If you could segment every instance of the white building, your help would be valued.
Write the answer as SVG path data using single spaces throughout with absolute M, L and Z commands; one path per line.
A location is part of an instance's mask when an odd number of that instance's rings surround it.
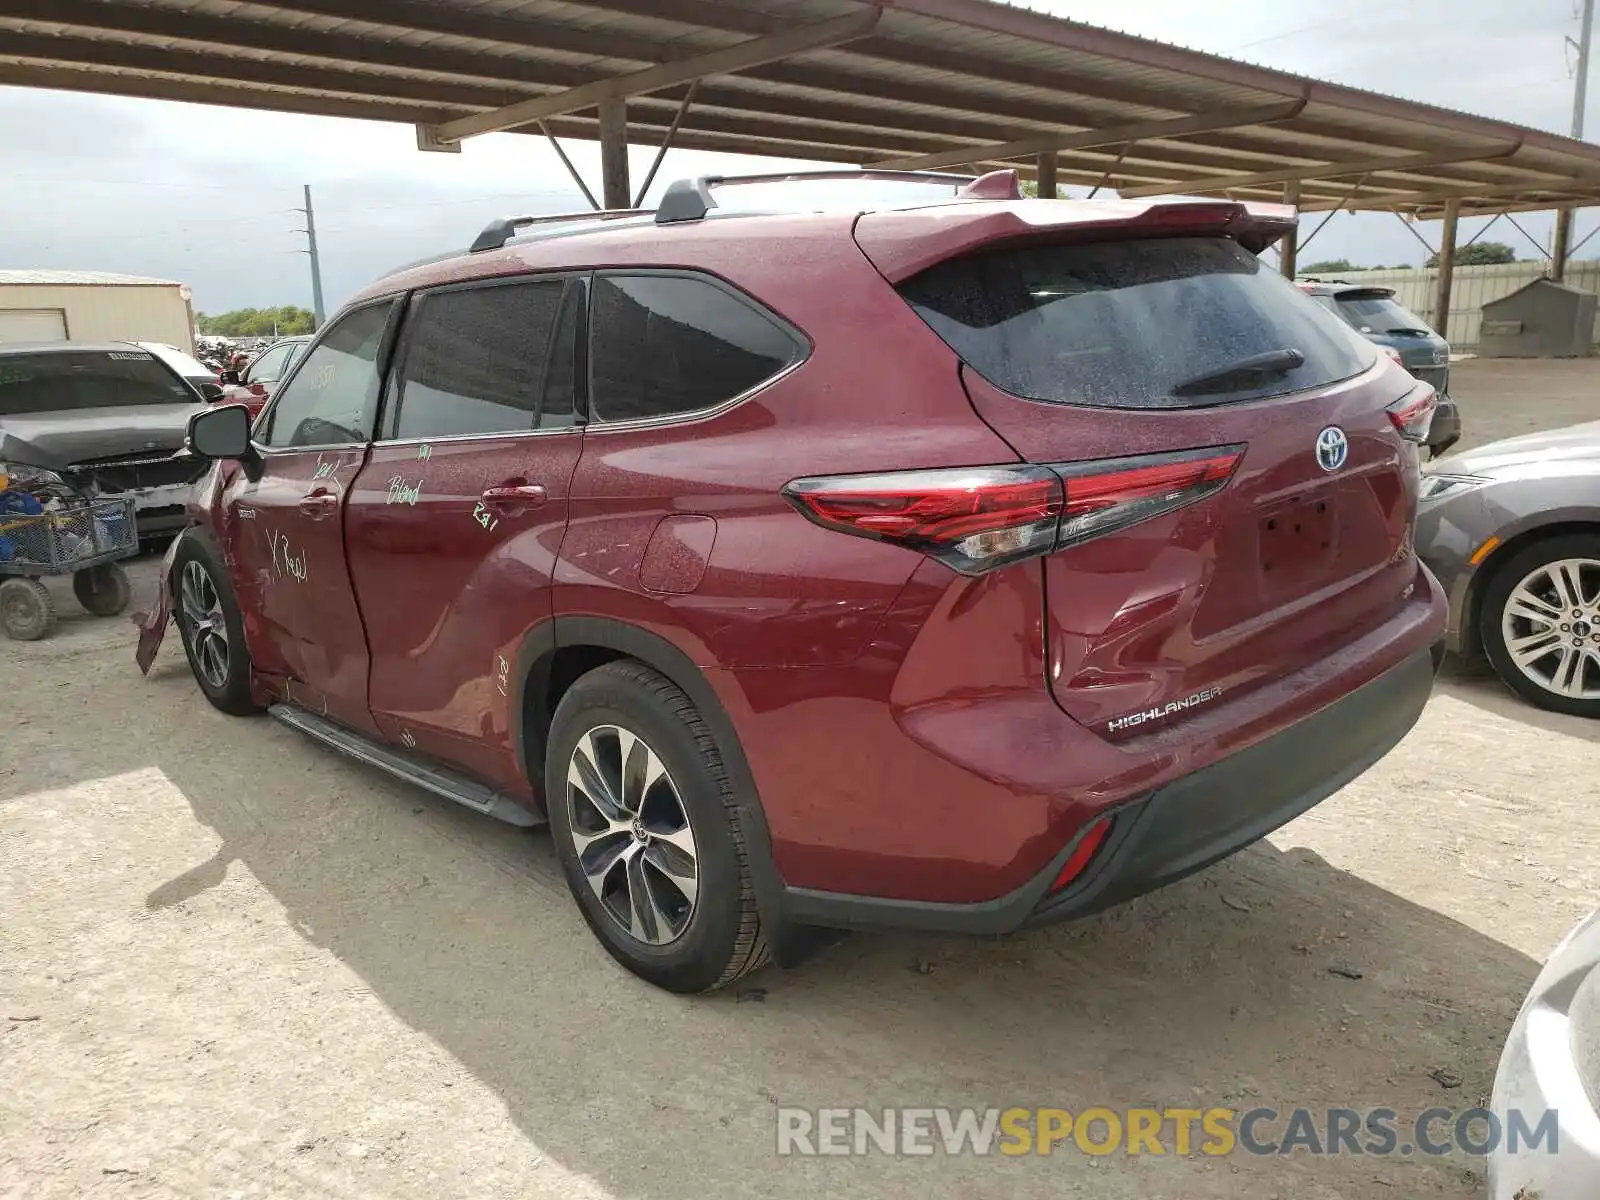
M 83 342 L 130 341 L 161 342 L 193 352 L 193 320 L 190 288 L 182 283 L 103 272 L 0 269 L 0 342 L 69 340 Z

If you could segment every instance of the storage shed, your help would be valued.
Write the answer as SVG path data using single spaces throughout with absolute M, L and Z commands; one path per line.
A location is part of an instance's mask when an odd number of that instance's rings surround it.
M 93 342 L 120 341 L 149 341 L 169 344 L 193 352 L 193 325 L 189 286 L 177 282 L 111 273 L 88 271 L 0 269 L 0 342 L 71 340 Z
M 1593 353 L 1597 295 L 1548 279 L 1537 279 L 1510 294 L 1482 305 L 1478 352 L 1481 357 L 1585 357 Z

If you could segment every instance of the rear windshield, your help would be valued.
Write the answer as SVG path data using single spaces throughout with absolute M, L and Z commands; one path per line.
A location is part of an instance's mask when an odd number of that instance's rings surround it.
M 1391 296 L 1370 293 L 1350 295 L 1346 293 L 1335 296 L 1339 312 L 1355 329 L 1364 334 L 1410 334 L 1433 335 L 1434 331 L 1418 316 L 1394 300 Z
M 157 404 L 196 404 L 197 394 L 149 352 L 131 349 L 127 351 L 66 351 L 0 356 L 0 417 L 94 408 Z
M 1375 350 L 1264 263 L 1228 238 L 1179 236 L 994 250 L 938 264 L 900 285 L 901 294 L 966 363 L 1002 389 L 1033 399 L 1099 407 L 1139 409 L 1193 407 L 1260 398 L 1328 384 L 1357 374 L 1372 363 Z

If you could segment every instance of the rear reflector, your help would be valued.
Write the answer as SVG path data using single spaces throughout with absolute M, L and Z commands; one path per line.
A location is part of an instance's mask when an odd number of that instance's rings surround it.
M 1019 560 L 1074 545 L 1190 504 L 1225 487 L 1244 452 L 1242 445 L 1047 467 L 1023 464 L 797 479 L 783 488 L 784 497 L 806 517 L 822 527 L 900 545 L 926 553 L 964 574 L 975 575 Z
M 1422 384 L 1386 408 L 1387 415 L 1401 437 L 1409 441 L 1421 443 L 1426 441 L 1437 404 L 1437 392 L 1431 385 Z
M 1067 858 L 1049 890 L 1053 893 L 1061 890 L 1079 876 L 1087 867 L 1103 843 L 1111 827 L 1111 820 L 1107 817 L 1099 817 L 1087 827 Z
M 1242 457 L 1244 446 L 1231 446 L 1209 449 L 1107 461 L 1059 465 L 1055 469 L 1064 476 L 1066 492 L 1065 509 L 1057 542 L 1058 550 L 1180 508 L 1212 494 L 1227 484 Z

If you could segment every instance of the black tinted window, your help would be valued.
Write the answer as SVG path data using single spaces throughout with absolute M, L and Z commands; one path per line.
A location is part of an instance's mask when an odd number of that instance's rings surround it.
M 131 349 L 127 351 L 70 351 L 0 356 L 0 416 L 63 411 L 88 408 L 156 404 L 197 404 L 197 394 L 151 353 Z
M 1373 349 L 1260 260 L 1229 239 L 1214 236 L 1130 240 L 991 251 L 939 264 L 901 285 L 902 295 L 963 360 L 999 387 L 1033 399 L 1117 408 L 1185 407 L 1258 398 L 1345 379 L 1371 364 Z M 1258 356 L 1292 362 L 1297 351 L 1300 365 L 1229 378 L 1229 369 Z
M 379 385 L 378 357 L 393 301 L 387 301 L 356 310 L 336 322 L 310 351 L 303 365 L 275 396 L 262 442 L 271 447 L 314 446 L 367 441 L 371 435 Z
M 1418 316 L 1387 295 L 1370 293 L 1356 294 L 1343 293 L 1336 296 L 1339 312 L 1361 333 L 1392 334 L 1434 334 L 1432 328 Z
M 749 302 L 710 282 L 685 276 L 598 275 L 591 304 L 592 410 L 597 420 L 626 420 L 684 413 L 716 406 L 771 378 L 797 359 L 802 351 L 794 336 Z
M 563 321 L 563 280 L 541 280 L 435 293 L 423 297 L 409 324 L 402 379 L 391 436 L 401 438 L 513 432 L 573 424 L 572 361 L 574 336 L 572 320 Z

